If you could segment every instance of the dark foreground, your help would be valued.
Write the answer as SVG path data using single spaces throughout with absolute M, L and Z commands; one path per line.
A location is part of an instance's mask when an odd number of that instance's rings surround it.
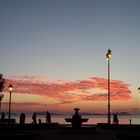
M 108 126 L 107 124 L 103 124 L 93 125 L 83 126 L 80 128 L 72 128 L 71 126 L 59 124 L 57 123 L 53 123 L 51 124 L 39 124 L 35 125 L 31 124 L 26 124 L 25 126 L 21 126 L 18 124 L 14 124 L 10 126 L 6 125 L 7 124 L 4 125 L 0 124 L 0 139 L 6 139 L 23 140 L 27 139 L 28 140 L 72 140 L 91 140 L 89 139 L 96 140 L 136 140 L 140 139 L 140 125 L 112 125 Z

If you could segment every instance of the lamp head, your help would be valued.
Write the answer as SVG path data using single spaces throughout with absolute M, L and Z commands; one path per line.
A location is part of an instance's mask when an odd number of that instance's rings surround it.
M 8 88 L 10 92 L 13 90 L 13 87 L 11 83 Z
M 106 54 L 106 59 L 109 60 L 110 60 L 112 55 L 112 52 L 109 48 Z

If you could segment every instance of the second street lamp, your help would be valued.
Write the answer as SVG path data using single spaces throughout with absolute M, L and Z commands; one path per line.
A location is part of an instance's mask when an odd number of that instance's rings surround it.
M 108 62 L 108 124 L 112 123 L 111 122 L 110 117 L 110 62 L 112 54 L 111 52 L 112 52 L 109 48 L 106 54 L 106 58 Z
M 10 126 L 11 118 L 11 96 L 13 88 L 12 84 L 10 84 L 8 88 L 9 88 L 10 95 L 9 98 L 9 110 L 8 119 L 8 123 Z

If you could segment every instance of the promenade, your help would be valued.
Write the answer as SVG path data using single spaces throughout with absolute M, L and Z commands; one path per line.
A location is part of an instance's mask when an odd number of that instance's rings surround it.
M 73 128 L 69 126 L 56 124 L 49 125 L 45 124 L 30 125 L 26 125 L 23 127 L 22 127 L 18 124 L 10 126 L 10 127 L 6 125 L 4 126 L 0 125 L 0 138 L 3 139 L 14 139 L 21 140 L 25 139 L 36 140 L 91 140 L 89 139 L 96 140 L 120 140 L 125 139 L 129 140 L 130 139 L 134 139 L 136 140 L 140 138 L 140 133 L 139 135 L 140 129 L 140 125 L 121 125 L 115 126 L 113 125 L 109 126 L 102 124 L 92 126 L 84 126 L 80 128 Z

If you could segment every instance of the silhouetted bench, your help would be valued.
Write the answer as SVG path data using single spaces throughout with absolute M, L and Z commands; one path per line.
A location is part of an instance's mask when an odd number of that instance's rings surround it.
M 71 122 L 73 128 L 74 127 L 81 127 L 81 126 L 83 122 L 87 122 L 88 120 L 88 118 L 83 118 L 75 120 L 71 118 L 65 118 L 66 122 Z
M 5 120 L 0 119 L 0 123 L 3 124 L 1 123 L 6 124 L 8 124 L 9 120 L 9 119 L 3 119 Z M 14 119 L 10 119 L 10 125 L 11 124 L 15 124 L 16 122 L 16 120 Z

